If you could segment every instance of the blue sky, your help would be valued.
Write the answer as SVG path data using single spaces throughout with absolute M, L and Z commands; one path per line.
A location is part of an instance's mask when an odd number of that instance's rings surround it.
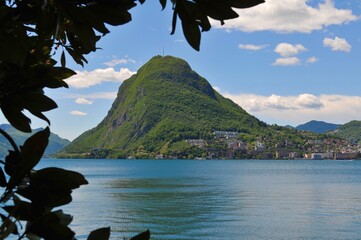
M 195 71 L 207 79 L 216 90 L 226 97 L 231 99 L 257 118 L 270 124 L 287 125 L 295 126 L 311 120 L 321 120 L 333 123 L 344 123 L 354 120 L 361 120 L 361 98 L 360 94 L 361 84 L 361 0 L 290 0 L 286 1 L 266 0 L 266 3 L 250 9 L 236 11 L 241 15 L 238 19 L 228 21 L 222 26 L 214 20 L 211 31 L 202 34 L 201 51 L 196 53 L 186 42 L 179 23 L 175 35 L 170 35 L 172 15 L 171 5 L 162 11 L 158 1 L 147 1 L 131 10 L 133 20 L 129 24 L 116 28 L 110 28 L 111 33 L 105 36 L 98 44 L 101 49 L 88 56 L 89 63 L 83 68 L 74 64 L 69 57 L 67 63 L 69 67 L 77 70 L 78 74 L 67 81 L 71 89 L 46 90 L 48 94 L 58 103 L 59 108 L 45 114 L 50 118 L 52 131 L 71 140 L 87 130 L 96 126 L 106 115 L 122 82 L 133 74 L 154 55 L 171 55 L 185 59 Z M 42 122 L 34 119 L 32 127 L 47 126 Z M 7 122 L 1 115 L 0 122 Z

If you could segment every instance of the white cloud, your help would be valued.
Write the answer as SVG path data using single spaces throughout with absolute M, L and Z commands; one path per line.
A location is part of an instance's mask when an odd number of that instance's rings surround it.
M 88 101 L 91 101 L 95 99 L 107 99 L 114 100 L 117 96 L 117 92 L 96 92 L 98 93 L 82 94 L 67 94 L 69 93 L 62 94 L 62 98 L 71 99 L 77 99 L 79 98 L 92 99 Z
M 273 65 L 278 66 L 285 66 L 296 65 L 300 63 L 300 59 L 296 57 L 291 57 L 287 58 L 277 58 L 273 64 Z
M 127 68 L 121 68 L 118 72 L 117 70 L 116 72 L 114 68 L 108 68 L 104 69 L 96 69 L 92 71 L 88 72 L 89 71 L 76 71 L 77 74 L 65 80 L 71 87 L 78 88 L 88 88 L 88 87 L 100 84 L 103 82 L 121 82 L 127 79 L 131 76 L 136 73 L 131 71 Z
M 293 44 L 285 43 L 279 43 L 273 51 L 279 54 L 283 57 L 288 57 L 296 55 L 301 52 L 306 51 L 308 50 L 302 45 L 300 44 L 291 45 Z
M 113 67 L 119 65 L 131 63 L 136 63 L 136 61 L 132 59 L 128 58 L 124 59 L 114 59 L 110 61 L 103 63 L 105 65 L 109 67 Z
M 267 47 L 267 45 L 261 45 L 245 44 L 239 44 L 238 48 L 239 47 L 241 49 L 253 51 L 258 51 L 263 49 Z
M 290 124 L 294 126 L 312 120 L 318 120 L 336 123 L 345 123 L 354 120 L 360 120 L 361 96 L 330 95 L 321 95 L 317 96 L 310 94 L 303 94 L 292 96 L 278 96 L 280 95 L 263 96 L 251 94 L 230 94 L 228 93 L 223 95 L 232 100 L 247 111 L 260 119 L 269 123 L 275 123 L 281 125 L 285 125 Z
M 81 97 L 82 98 L 78 98 L 74 101 L 78 104 L 82 104 L 89 105 L 93 103 L 93 102 L 85 98 Z
M 323 41 L 324 46 L 330 47 L 332 50 L 333 51 L 339 51 L 350 52 L 352 47 L 351 46 L 347 41 L 347 40 L 342 38 L 336 37 L 334 38 L 336 39 L 326 38 Z
M 240 17 L 227 21 L 225 25 L 220 26 L 219 21 L 212 21 L 212 24 L 217 27 L 230 30 L 238 30 L 247 32 L 260 31 L 273 31 L 283 33 L 300 32 L 305 33 L 309 33 L 316 30 L 320 30 L 330 25 L 341 25 L 358 19 L 358 17 L 354 15 L 350 9 L 339 9 L 335 7 L 333 0 L 325 0 L 317 6 L 311 6 L 311 5 L 309 0 L 289 0 L 285 1 L 275 0 L 267 0 L 266 2 L 255 7 L 247 9 L 238 9 L 236 10 Z
M 79 116 L 83 116 L 87 115 L 87 113 L 79 111 L 74 110 L 70 112 L 68 112 L 72 115 Z
M 309 63 L 314 63 L 318 61 L 319 60 L 315 57 L 311 57 L 307 59 L 306 62 Z

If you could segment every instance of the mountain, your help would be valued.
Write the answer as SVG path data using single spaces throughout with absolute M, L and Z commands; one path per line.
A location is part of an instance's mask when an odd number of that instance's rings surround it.
M 14 140 L 17 144 L 18 145 L 22 145 L 27 138 L 37 132 L 44 129 L 39 128 L 32 131 L 32 133 L 24 133 L 17 130 L 15 128 L 8 124 L 2 124 L 1 123 L 0 128 L 6 131 Z M 56 153 L 70 143 L 70 141 L 66 139 L 64 139 L 53 133 L 50 133 L 49 143 L 46 150 L 44 154 L 44 156 L 48 156 L 52 154 Z M 8 141 L 1 135 L 0 136 L 0 156 L 4 156 L 8 154 L 8 149 L 12 149 L 12 148 Z
M 337 129 L 331 132 L 332 135 L 346 139 L 352 142 L 361 144 L 361 121 L 357 121 L 355 120 L 341 126 Z
M 318 145 L 314 147 L 309 143 L 321 141 L 325 136 L 310 132 L 301 132 L 295 129 L 273 125 L 268 125 L 249 114 L 238 105 L 217 93 L 205 79 L 192 70 L 186 61 L 172 56 L 156 56 L 140 68 L 136 74 L 124 81 L 120 87 L 116 98 L 106 116 L 96 127 L 85 132 L 74 140 L 57 155 L 58 157 L 81 158 L 124 158 L 128 157 L 143 158 L 169 157 L 186 158 L 202 157 L 215 158 L 260 158 L 264 159 L 277 158 L 295 158 L 301 156 L 306 152 L 323 150 Z M 330 150 L 332 146 L 327 146 Z
M 139 151 L 139 147 L 149 152 L 161 152 L 161 150 L 181 147 L 185 139 L 209 138 L 211 133 L 217 130 L 227 131 L 248 132 L 256 133 L 267 129 L 267 125 L 249 114 L 235 103 L 217 93 L 207 81 L 192 70 L 186 61 L 170 56 L 156 56 L 140 68 L 138 72 L 130 78 L 121 84 L 116 98 L 106 117 L 94 128 L 82 134 L 61 152 L 70 154 L 85 153 L 95 150 L 108 149 L 124 152 Z
M 322 121 L 317 121 L 313 120 L 311 121 L 301 125 L 297 126 L 296 129 L 299 130 L 309 131 L 317 133 L 326 133 L 326 132 L 335 130 L 342 125 L 338 124 L 327 123 Z

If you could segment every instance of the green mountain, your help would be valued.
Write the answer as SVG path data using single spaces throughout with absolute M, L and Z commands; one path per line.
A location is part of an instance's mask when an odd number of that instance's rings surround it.
M 306 123 L 298 126 L 295 128 L 298 130 L 310 131 L 316 133 L 326 133 L 326 132 L 335 130 L 342 125 L 338 124 L 328 123 L 321 121 L 317 121 L 313 120 L 311 121 Z
M 352 142 L 361 144 L 361 121 L 357 121 L 355 120 L 341 126 L 337 129 L 336 130 L 331 132 L 332 135 L 346 139 Z
M 120 87 L 117 97 L 107 115 L 98 126 L 82 134 L 63 150 L 67 153 L 84 153 L 96 149 L 105 149 L 135 151 L 140 147 L 149 152 L 159 151 L 177 145 L 185 139 L 207 138 L 210 134 L 216 130 L 244 132 L 256 132 L 268 128 L 266 124 L 251 116 L 236 104 L 217 93 L 207 81 L 191 69 L 187 62 L 178 58 L 167 56 L 156 56 L 139 69 L 137 73 L 123 83 Z
M 247 158 L 252 157 L 271 158 L 276 151 L 280 152 L 284 150 L 302 153 L 307 145 L 307 141 L 311 139 L 317 139 L 319 135 L 309 132 L 299 133 L 297 130 L 274 125 L 270 126 L 250 115 L 235 103 L 217 93 L 207 81 L 192 70 L 188 63 L 181 59 L 169 56 L 156 56 L 139 69 L 139 71 L 120 86 L 117 97 L 107 115 L 96 127 L 82 134 L 60 152 L 59 157 L 112 158 L 121 158 L 132 156 L 143 158 L 153 158 L 158 154 L 188 158 L 210 156 L 213 152 L 217 158 L 230 157 Z M 218 140 L 215 131 L 224 131 L 235 133 L 236 137 L 228 141 L 228 137 Z M 207 147 L 199 147 L 202 141 L 206 142 Z M 193 140 L 191 144 L 184 140 Z
M 22 145 L 27 138 L 37 132 L 44 129 L 39 128 L 32 131 L 32 133 L 24 133 L 15 129 L 15 128 L 8 124 L 2 124 L 1 123 L 0 128 L 6 131 L 14 140 L 17 144 L 18 145 Z M 44 154 L 44 156 L 48 156 L 56 153 L 70 143 L 70 141 L 66 139 L 64 139 L 53 133 L 50 134 L 49 142 L 48 146 Z M 1 134 L 0 136 L 0 156 L 2 157 L 8 154 L 8 150 L 12 148 L 8 141 Z

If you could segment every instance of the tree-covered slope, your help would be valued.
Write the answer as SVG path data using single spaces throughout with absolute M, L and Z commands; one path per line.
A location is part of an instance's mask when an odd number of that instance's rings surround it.
M 53 133 L 50 134 L 49 143 L 44 154 L 46 156 L 56 153 L 66 146 L 70 143 L 70 141 L 66 139 L 64 139 Z M 22 145 L 27 138 L 33 134 L 43 129 L 40 128 L 38 129 L 34 129 L 32 133 L 27 133 L 21 132 L 15 129 L 15 128 L 8 124 L 2 124 L 1 123 L 0 128 L 4 130 L 9 134 L 11 135 L 11 136 L 17 144 L 18 145 Z M 8 141 L 1 135 L 0 136 L 0 156 L 4 156 L 7 155 L 9 149 L 12 150 L 12 148 Z
M 326 133 L 326 132 L 335 130 L 342 125 L 339 124 L 327 123 L 323 121 L 317 121 L 313 120 L 311 121 L 300 125 L 296 127 L 297 130 L 312 131 L 310 132 L 321 133 Z
M 245 132 L 258 132 L 267 128 L 266 124 L 245 112 L 241 107 L 217 93 L 206 80 L 193 71 L 185 61 L 171 56 L 162 57 L 157 55 L 139 69 L 137 73 L 123 83 L 120 87 L 117 97 L 107 115 L 98 126 L 82 134 L 63 150 L 68 153 L 84 153 L 96 148 L 101 148 L 131 151 L 143 147 L 148 151 L 157 151 L 163 147 L 168 146 L 186 139 L 207 138 L 212 131 L 219 130 Z
M 340 137 L 348 140 L 355 143 L 360 143 L 361 145 L 361 121 L 357 121 L 355 120 L 341 126 L 337 129 L 330 134 L 332 134 L 338 137 Z

